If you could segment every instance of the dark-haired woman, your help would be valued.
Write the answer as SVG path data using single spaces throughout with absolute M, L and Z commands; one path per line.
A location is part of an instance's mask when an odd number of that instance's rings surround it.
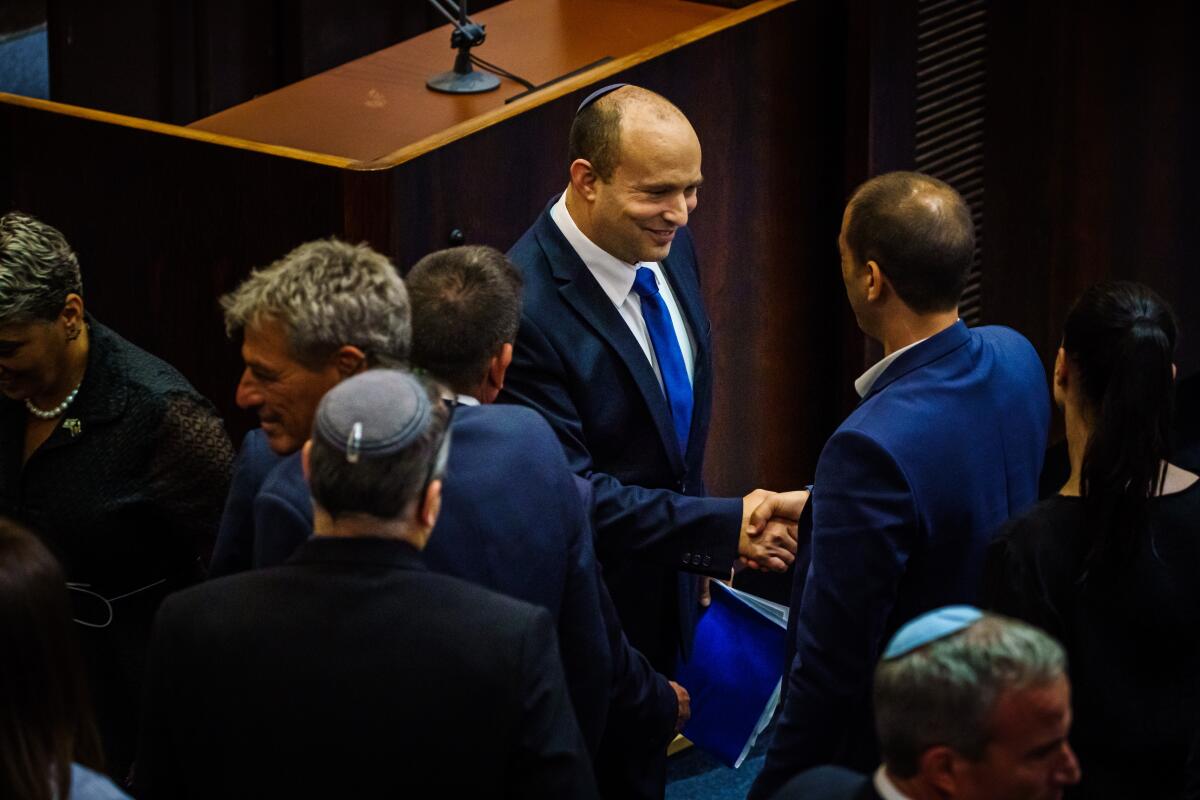
M 1115 282 L 1095 286 L 1081 295 L 1068 315 L 1053 374 L 1053 396 L 1064 413 L 1072 474 L 1057 496 L 1041 502 L 1002 531 L 990 554 L 986 593 L 994 608 L 1037 624 L 1061 640 L 1068 650 L 1075 711 L 1071 739 L 1083 769 L 1083 780 L 1072 796 L 1139 799 L 1183 797 L 1187 764 L 1200 716 L 1200 488 L 1196 475 L 1168 463 L 1174 386 L 1176 324 L 1169 308 L 1154 292 L 1137 283 Z
M 116 777 L 124 777 L 135 750 L 141 678 L 153 615 L 165 594 L 197 580 L 205 545 L 211 546 L 228 483 L 233 451 L 215 410 L 172 367 L 128 342 L 85 312 L 78 258 L 57 229 L 16 211 L 0 217 L 0 513 L 31 528 L 60 561 L 71 585 L 79 636 L 109 768 Z
M 112 800 L 126 797 L 109 780 L 93 771 L 102 767 L 98 737 L 90 715 L 87 689 L 76 644 L 66 583 L 60 566 L 47 549 L 29 532 L 0 517 L 0 796 L 36 800 Z

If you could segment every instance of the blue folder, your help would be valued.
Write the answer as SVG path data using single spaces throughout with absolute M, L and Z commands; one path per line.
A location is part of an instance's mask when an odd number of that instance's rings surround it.
M 712 603 L 697 626 L 691 658 L 681 665 L 677 680 L 690 693 L 692 717 L 682 732 L 685 737 L 730 767 L 738 768 L 769 722 L 779 702 L 786 638 L 787 608 L 726 586 L 715 579 L 712 583 Z

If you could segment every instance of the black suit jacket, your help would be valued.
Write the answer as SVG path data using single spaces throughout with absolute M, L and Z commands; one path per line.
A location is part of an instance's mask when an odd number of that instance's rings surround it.
M 566 691 L 551 621 L 545 610 L 425 569 L 415 549 L 393 540 L 317 538 L 304 543 L 287 565 L 211 581 L 167 599 L 157 619 L 148 669 L 145 718 L 135 782 L 141 797 L 495 797 L 528 798 L 596 797 L 594 780 Z
M 611 637 L 601 613 L 600 580 L 588 520 L 556 440 L 546 423 L 531 410 L 516 407 L 458 405 L 452 417 L 450 455 L 444 480 L 441 513 L 423 556 L 428 567 L 548 609 L 556 621 L 561 654 L 576 715 L 590 752 L 595 754 L 605 723 L 613 665 L 609 644 Z M 297 453 L 280 460 L 256 442 L 262 433 L 247 436 L 242 455 L 260 453 L 260 457 L 241 458 L 222 528 L 221 552 L 253 554 L 253 567 L 282 565 L 312 533 L 312 502 Z M 252 481 L 259 474 L 266 474 L 251 493 L 240 487 L 241 480 Z M 253 494 L 252 501 L 234 506 L 234 496 Z M 265 471 L 255 466 L 258 461 L 269 461 L 272 467 Z M 237 509 L 250 520 L 238 521 Z
M 726 577 L 736 558 L 742 507 L 741 499 L 704 498 L 703 461 L 711 411 L 713 382 L 710 325 L 703 308 L 694 250 L 686 228 L 679 229 L 670 254 L 661 264 L 697 344 L 693 383 L 694 409 L 687 455 L 680 454 L 668 406 L 653 369 L 617 310 L 552 220 L 548 208 L 508 253 L 525 277 L 522 320 L 501 400 L 534 407 L 550 422 L 566 452 L 571 469 L 593 481 L 597 548 L 607 583 L 631 642 L 662 672 L 673 674 L 678 650 L 688 651 L 697 614 L 695 580 L 675 573 L 681 569 Z

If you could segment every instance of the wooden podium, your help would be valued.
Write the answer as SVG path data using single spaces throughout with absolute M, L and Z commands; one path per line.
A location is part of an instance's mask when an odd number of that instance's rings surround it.
M 492 94 L 451 97 L 426 90 L 425 78 L 450 68 L 449 25 L 181 127 L 0 93 L 0 207 L 23 209 L 60 228 L 80 254 L 88 308 L 123 335 L 176 365 L 225 414 L 236 437 L 253 422 L 232 403 L 241 364 L 236 345 L 224 337 L 217 299 L 255 267 L 268 264 L 305 240 L 328 236 L 368 242 L 406 271 L 423 254 L 460 240 L 507 249 L 566 182 L 566 137 L 576 106 L 588 90 L 617 80 L 648 86 L 675 101 L 693 122 L 704 148 L 705 184 L 693 223 L 715 338 L 717 389 L 709 473 L 710 490 L 739 493 L 759 484 L 781 489 L 806 483 L 821 443 L 838 416 L 845 349 L 838 337 L 853 327 L 844 308 L 835 245 L 843 198 L 844 40 L 827 37 L 843 12 L 787 0 L 763 0 L 737 10 L 679 0 L 511 0 L 474 15 L 488 30 L 479 56 L 546 87 L 513 100 L 524 88 L 508 79 Z

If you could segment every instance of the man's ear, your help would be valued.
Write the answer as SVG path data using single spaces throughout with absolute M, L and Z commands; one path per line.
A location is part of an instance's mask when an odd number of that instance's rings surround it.
M 590 202 L 594 200 L 596 195 L 596 184 L 599 178 L 589 161 L 582 159 L 576 159 L 570 166 L 569 172 L 571 185 L 577 195 Z
M 311 483 L 310 474 L 311 476 L 311 468 L 310 464 L 312 444 L 312 440 L 308 439 L 304 444 L 301 450 L 301 462 L 303 475 L 306 483 Z
M 1172 380 L 1173 382 L 1177 380 L 1177 365 L 1174 363 L 1172 363 Z
M 868 275 L 866 279 L 866 298 L 868 301 L 875 302 L 879 301 L 883 295 L 885 278 L 876 261 L 870 260 L 865 264 Z
M 918 763 L 918 773 L 922 781 L 928 785 L 936 787 L 944 796 L 953 797 L 958 796 L 958 790 L 961 756 L 951 748 L 943 745 L 938 745 L 929 748 L 921 754 Z
M 342 380 L 363 371 L 368 367 L 366 357 L 362 350 L 355 346 L 345 345 L 338 349 L 333 357 L 333 364 Z
M 489 364 L 487 380 L 497 393 L 503 388 L 505 375 L 512 362 L 513 354 L 513 344 L 505 342 L 492 358 Z
M 440 512 L 442 492 L 442 479 L 435 479 L 429 483 L 424 492 L 418 512 L 418 522 L 427 529 L 432 529 L 435 525 Z

